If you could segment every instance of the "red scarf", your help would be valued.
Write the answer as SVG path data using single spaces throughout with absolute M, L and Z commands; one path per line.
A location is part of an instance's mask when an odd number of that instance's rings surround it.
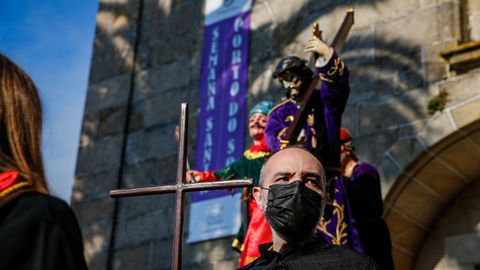
M 16 171 L 6 171 L 0 173 L 0 193 L 13 186 L 18 178 L 19 177 L 19 173 Z
M 23 193 L 30 190 L 31 184 L 30 182 L 20 176 L 20 175 L 17 171 L 9 170 L 11 171 L 0 172 L 0 206 L 1 206 L 10 200 Z

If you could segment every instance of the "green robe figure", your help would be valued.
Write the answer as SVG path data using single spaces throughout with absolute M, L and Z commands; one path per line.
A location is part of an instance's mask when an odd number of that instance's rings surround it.
M 228 166 L 218 171 L 207 171 L 203 172 L 199 171 L 191 170 L 187 172 L 187 181 L 192 182 L 217 181 L 233 179 L 252 178 L 254 186 L 258 186 L 260 172 L 265 159 L 270 153 L 264 137 L 264 132 L 267 120 L 268 113 L 273 106 L 272 102 L 262 101 L 253 107 L 249 113 L 249 133 L 253 141 L 253 145 L 246 150 L 243 156 Z M 244 204 L 243 222 L 239 232 L 236 238 L 232 243 L 232 247 L 241 253 L 238 266 L 241 267 L 251 262 L 260 256 L 258 249 L 258 245 L 271 242 L 271 231 L 262 211 L 257 206 L 255 201 L 251 195 L 251 189 L 244 189 L 242 197 Z

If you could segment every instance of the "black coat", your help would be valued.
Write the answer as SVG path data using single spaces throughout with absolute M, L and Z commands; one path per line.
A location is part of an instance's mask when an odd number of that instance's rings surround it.
M 54 197 L 34 192 L 30 192 L 22 194 L 0 207 L 0 269 L 36 270 L 45 269 L 52 270 L 63 269 L 68 270 L 87 269 L 84 257 L 81 233 L 76 219 L 70 207 L 64 202 Z
M 297 270 L 338 269 L 376 270 L 380 268 L 371 258 L 342 247 L 330 245 L 320 236 L 316 236 L 311 239 L 304 242 L 294 248 L 288 248 L 280 254 L 271 250 L 271 243 L 259 246 L 261 257 L 240 269 L 247 269 L 258 270 L 262 269 L 269 270 Z

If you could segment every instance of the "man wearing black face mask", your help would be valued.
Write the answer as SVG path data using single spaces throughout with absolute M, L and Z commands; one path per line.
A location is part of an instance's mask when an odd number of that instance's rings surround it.
M 261 257 L 241 269 L 299 269 L 303 270 L 316 269 L 380 269 L 376 263 L 368 257 L 342 247 L 329 245 L 322 236 L 315 236 L 315 228 L 325 205 L 325 193 L 326 195 L 324 169 L 318 160 L 306 150 L 299 148 L 286 148 L 276 153 L 265 163 L 260 176 L 260 187 L 253 188 L 253 194 L 258 206 L 265 212 L 266 218 L 272 229 L 272 243 L 259 246 Z

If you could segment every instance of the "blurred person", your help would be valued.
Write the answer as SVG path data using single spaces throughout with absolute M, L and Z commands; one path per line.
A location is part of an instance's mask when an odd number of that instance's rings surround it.
M 394 269 L 392 254 L 392 249 L 389 231 L 386 223 L 383 217 L 383 202 L 381 192 L 381 186 L 379 174 L 376 168 L 371 164 L 359 160 L 355 153 L 355 149 L 350 131 L 342 127 L 340 131 L 341 149 L 341 156 L 340 161 L 342 172 L 346 182 L 346 192 L 351 208 L 351 213 L 355 221 L 364 252 L 367 255 L 376 260 L 383 269 Z
M 18 66 L 4 55 L 0 54 L 0 269 L 50 270 L 63 269 L 87 269 L 84 257 L 82 238 L 78 223 L 73 212 L 65 202 L 50 195 L 44 169 L 41 150 L 42 112 L 38 91 L 30 77 Z

